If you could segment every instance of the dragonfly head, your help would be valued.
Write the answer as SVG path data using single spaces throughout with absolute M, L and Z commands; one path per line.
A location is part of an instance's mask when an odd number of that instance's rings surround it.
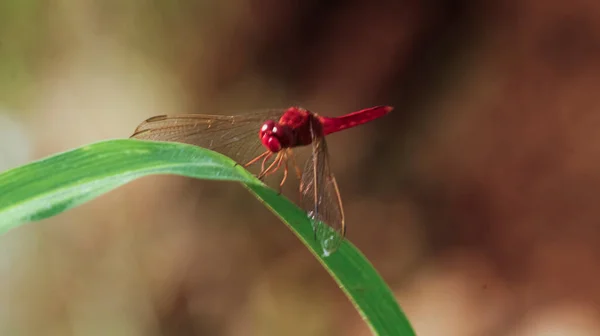
M 275 153 L 279 151 L 284 148 L 290 147 L 292 140 L 292 134 L 290 129 L 286 126 L 278 123 L 272 120 L 269 120 L 264 123 L 259 132 L 259 136 L 263 145 L 270 151 Z

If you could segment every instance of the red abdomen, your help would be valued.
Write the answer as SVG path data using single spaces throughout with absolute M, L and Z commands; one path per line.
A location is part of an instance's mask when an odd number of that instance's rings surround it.
M 381 117 L 389 113 L 393 108 L 389 106 L 375 106 L 377 107 L 368 108 L 339 117 L 330 118 L 326 117 L 319 117 L 323 127 L 324 135 L 326 135 L 357 126 L 371 121 Z

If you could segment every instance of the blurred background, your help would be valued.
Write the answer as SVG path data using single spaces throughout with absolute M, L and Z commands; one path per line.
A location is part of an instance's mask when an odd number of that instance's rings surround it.
M 0 0 L 0 171 L 101 139 L 127 138 L 141 121 L 153 115 L 181 113 L 233 114 L 256 109 L 299 105 L 321 114 L 335 116 L 375 105 L 393 105 L 395 112 L 375 122 L 330 136 L 327 144 L 345 205 L 349 239 L 366 254 L 393 290 L 419 335 L 597 335 L 600 328 L 600 121 L 600 1 L 496 0 L 481 2 L 453 0 L 306 1 L 268 0 L 193 1 L 109 0 Z M 159 176 L 141 179 L 54 218 L 13 230 L 0 238 L 0 335 L 369 335 L 369 329 L 326 272 L 285 226 L 239 185 Z M 297 202 L 295 185 L 291 182 L 283 192 Z

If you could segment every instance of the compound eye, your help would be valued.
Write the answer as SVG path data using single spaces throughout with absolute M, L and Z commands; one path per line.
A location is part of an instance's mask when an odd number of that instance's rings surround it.
M 276 126 L 274 121 L 272 120 L 267 120 L 262 126 L 260 130 L 260 136 L 262 139 L 263 135 L 264 135 L 269 132 L 273 132 L 273 129 L 276 129 Z
M 263 145 L 270 151 L 275 153 L 280 151 L 282 148 L 280 141 L 275 136 L 267 134 L 261 138 L 262 142 Z
M 270 137 L 268 141 L 268 148 L 273 152 L 279 152 L 281 149 L 281 145 L 279 140 L 275 137 Z

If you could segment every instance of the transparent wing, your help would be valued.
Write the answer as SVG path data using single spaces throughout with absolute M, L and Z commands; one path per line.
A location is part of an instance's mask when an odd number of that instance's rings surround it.
M 321 124 L 315 119 L 311 119 L 312 153 L 306 163 L 302 176 L 300 186 L 300 190 L 302 201 L 302 206 L 312 221 L 316 239 L 320 242 L 326 255 L 328 255 L 336 250 L 342 242 L 344 238 L 346 229 L 345 226 L 343 208 L 337 183 L 330 169 L 327 147 Z
M 139 125 L 131 137 L 137 139 L 186 143 L 217 151 L 231 158 L 240 164 L 245 164 L 265 150 L 260 141 L 258 133 L 263 123 L 267 120 L 278 120 L 285 110 L 266 110 L 258 112 L 231 116 L 194 114 L 166 115 L 156 116 L 148 119 Z

